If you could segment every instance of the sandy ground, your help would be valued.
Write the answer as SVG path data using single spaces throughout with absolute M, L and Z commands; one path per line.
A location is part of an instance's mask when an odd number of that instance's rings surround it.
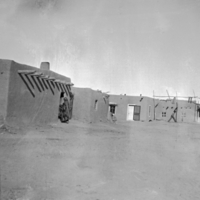
M 160 122 L 126 122 L 118 124 L 105 124 L 101 123 L 95 124 L 88 124 L 76 121 L 71 121 L 70 124 L 52 124 L 45 127 L 32 127 L 27 130 L 18 130 L 16 134 L 3 131 L 0 132 L 0 176 L 1 200 L 113 200 L 200 200 L 200 125 L 194 124 L 180 124 Z

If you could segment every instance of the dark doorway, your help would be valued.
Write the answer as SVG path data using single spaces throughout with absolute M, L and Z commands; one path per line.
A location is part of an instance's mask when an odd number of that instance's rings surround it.
M 68 122 L 70 118 L 69 103 L 69 101 L 67 97 L 66 98 L 66 93 L 62 92 L 61 91 L 60 98 L 59 109 L 58 118 L 59 118 L 61 122 L 68 123 Z
M 116 105 L 111 104 L 110 106 L 109 104 L 110 109 L 110 113 L 115 114 L 116 114 Z
M 140 119 L 140 114 L 141 106 L 139 106 L 135 105 L 134 108 L 133 120 L 135 121 L 139 121 Z
M 61 92 L 60 97 L 60 101 L 59 105 L 62 105 L 64 98 L 65 94 L 64 96 L 64 92 Z

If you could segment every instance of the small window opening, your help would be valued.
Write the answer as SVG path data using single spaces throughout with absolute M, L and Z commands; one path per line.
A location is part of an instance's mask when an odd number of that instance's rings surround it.
M 95 100 L 94 109 L 97 110 L 98 108 L 98 100 Z
M 166 117 L 166 112 L 162 112 L 162 117 Z
M 110 113 L 115 114 L 116 112 L 116 105 L 112 105 L 108 106 L 110 107 Z
M 151 117 L 151 105 L 149 105 L 149 117 Z

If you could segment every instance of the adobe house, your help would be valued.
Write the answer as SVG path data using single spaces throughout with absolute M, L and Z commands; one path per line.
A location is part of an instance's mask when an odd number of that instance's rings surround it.
M 153 99 L 149 97 L 141 96 L 135 96 L 117 95 L 109 95 L 109 103 L 108 118 L 111 112 L 112 113 L 116 116 L 116 117 L 118 121 L 150 121 L 154 120 L 155 116 L 154 115 L 154 111 L 155 103 Z
M 72 117 L 77 120 L 88 122 L 96 122 L 100 121 L 105 122 L 107 121 L 107 114 L 109 103 L 108 95 L 100 91 L 96 91 L 89 88 L 80 88 L 72 87 L 72 91 L 74 95 L 73 111 L 73 115 Z
M 193 101 L 179 100 L 172 100 L 169 99 L 165 100 L 160 100 L 159 103 L 161 107 L 161 110 L 156 110 L 156 113 L 157 119 L 174 122 L 176 121 L 172 119 L 170 121 L 170 118 L 176 108 L 177 110 L 177 112 L 174 116 L 177 122 L 199 122 L 200 120 L 200 108 L 198 104 L 195 104 L 197 103 Z
M 73 95 L 71 91 L 71 86 L 72 84 L 70 78 L 60 75 L 50 70 L 49 63 L 42 63 L 40 69 L 26 65 L 17 63 L 11 60 L 2 60 L 1 58 L 0 63 L 0 119 L 6 123 L 13 125 L 19 125 L 17 126 L 33 123 L 43 123 L 54 122 L 58 120 L 58 116 L 59 106 L 63 97 L 66 96 L 67 97 L 72 111 Z

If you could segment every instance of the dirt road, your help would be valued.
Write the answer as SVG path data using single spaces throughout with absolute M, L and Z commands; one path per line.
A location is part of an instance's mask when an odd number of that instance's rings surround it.
M 0 133 L 0 144 L 1 200 L 83 200 L 194 200 L 200 200 L 200 125 L 194 124 L 180 124 L 160 122 L 151 122 L 147 123 L 141 122 L 126 122 L 119 124 L 88 124 L 76 121 L 71 121 L 70 124 L 54 124 L 43 127 L 33 127 L 23 133 L 18 132 L 17 134 L 5 133 Z

